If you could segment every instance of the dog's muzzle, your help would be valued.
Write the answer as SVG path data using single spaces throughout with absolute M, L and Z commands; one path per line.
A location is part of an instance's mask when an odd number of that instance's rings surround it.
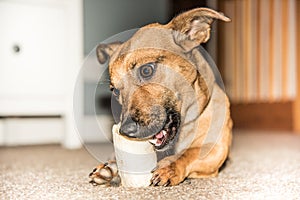
M 173 110 L 167 110 L 166 112 L 167 114 L 163 124 L 157 127 L 145 127 L 140 125 L 140 124 L 129 117 L 124 120 L 121 124 L 120 133 L 125 136 L 132 139 L 143 140 L 147 140 L 158 150 L 163 148 L 169 144 L 174 140 L 179 130 L 180 124 L 180 114 L 177 112 Z

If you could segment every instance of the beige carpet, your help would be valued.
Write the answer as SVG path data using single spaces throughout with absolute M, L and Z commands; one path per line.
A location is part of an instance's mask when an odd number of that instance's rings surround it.
M 178 186 L 172 187 L 151 187 L 138 189 L 121 187 L 117 188 L 109 187 L 93 186 L 88 183 L 88 175 L 91 170 L 98 162 L 84 149 L 74 151 L 66 150 L 54 145 L 48 146 L 22 147 L 8 148 L 0 147 L 0 199 L 120 199 L 177 199 L 290 199 L 300 199 L 300 136 L 280 133 L 281 134 L 259 133 L 248 133 L 236 131 L 234 135 L 234 143 L 231 156 L 231 160 L 217 178 L 192 180 L 188 180 Z M 106 158 L 112 150 L 112 146 L 104 145 L 100 149 L 102 158 Z

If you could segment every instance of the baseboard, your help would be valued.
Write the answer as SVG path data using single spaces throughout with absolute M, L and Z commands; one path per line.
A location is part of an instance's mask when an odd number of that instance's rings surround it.
M 293 131 L 293 103 L 288 101 L 288 102 L 261 103 L 249 103 L 237 104 L 233 103 L 231 106 L 231 115 L 234 122 L 234 128 L 240 129 L 263 130 L 278 130 Z
M 4 124 L 2 119 L 0 119 L 0 146 L 3 145 L 4 145 Z
M 64 121 L 60 118 L 4 118 L 0 120 L 0 145 L 10 146 L 23 145 L 48 144 L 57 143 L 61 143 L 65 132 Z

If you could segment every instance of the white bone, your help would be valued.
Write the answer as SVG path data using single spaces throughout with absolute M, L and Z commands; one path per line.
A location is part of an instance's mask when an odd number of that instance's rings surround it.
M 155 154 L 154 147 L 149 142 L 149 140 L 141 141 L 131 140 L 120 135 L 119 132 L 120 124 L 118 124 L 113 126 L 113 138 L 116 157 L 119 173 L 121 180 L 122 186 L 129 187 L 146 187 L 150 185 L 150 181 L 152 177 L 151 170 L 156 167 L 157 161 L 156 152 Z

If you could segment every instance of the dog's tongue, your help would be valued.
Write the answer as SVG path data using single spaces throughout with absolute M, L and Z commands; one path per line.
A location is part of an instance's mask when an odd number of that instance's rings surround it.
M 156 140 L 157 139 L 160 139 L 164 137 L 163 131 L 160 131 L 159 133 L 155 135 Z
M 163 130 L 161 131 L 157 134 L 155 135 L 153 139 L 152 139 L 148 141 L 156 146 L 160 146 L 162 144 L 166 134 L 167 134 L 166 131 Z

